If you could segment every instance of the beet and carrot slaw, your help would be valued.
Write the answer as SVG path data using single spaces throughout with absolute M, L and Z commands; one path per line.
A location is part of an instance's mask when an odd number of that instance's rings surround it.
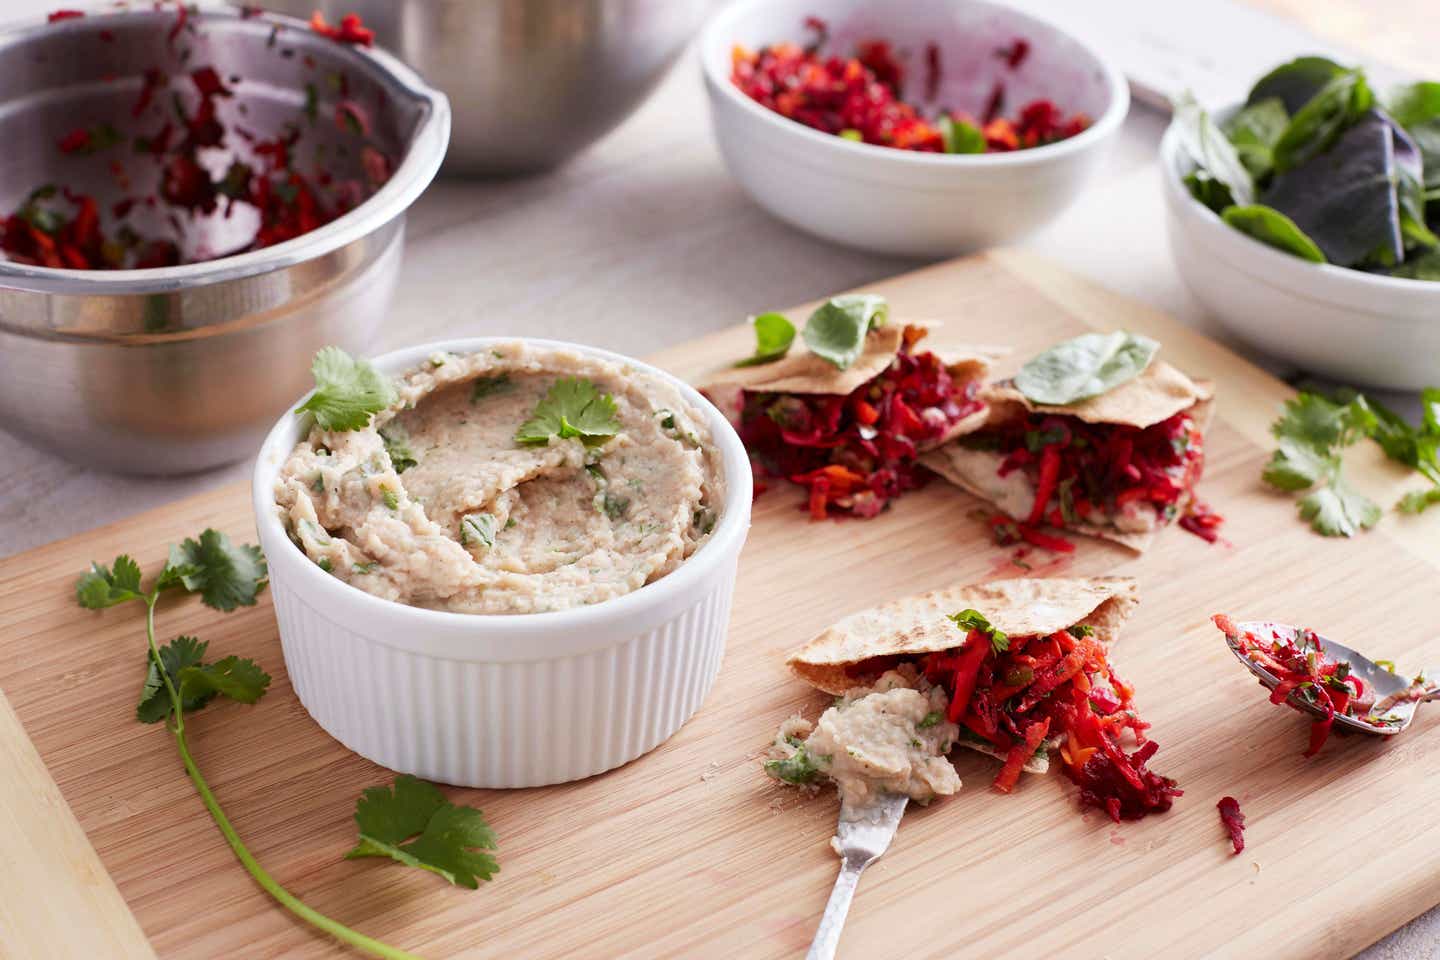
M 1007 545 L 1023 541 L 1058 552 L 1073 552 L 1074 544 L 1040 529 L 1112 524 L 1123 531 L 1132 526 L 1137 532 L 1148 529 L 1153 517 L 1164 523 L 1179 518 L 1182 526 L 1212 543 L 1217 537 L 1221 518 L 1204 506 L 1182 513 L 1204 468 L 1203 432 L 1188 411 L 1142 429 L 1124 424 L 1094 424 L 1063 415 L 1038 412 L 960 441 L 964 445 L 994 450 L 1004 457 L 997 471 L 1003 477 L 1018 469 L 1028 477 L 1036 494 L 1027 517 L 1017 519 L 997 514 L 990 522 L 998 542 Z
M 1242 627 L 1227 615 L 1215 614 L 1211 621 L 1228 637 L 1234 640 L 1241 654 L 1267 671 L 1279 681 L 1270 694 L 1270 703 L 1284 704 L 1303 712 L 1301 702 L 1322 710 L 1325 716 L 1312 722 L 1309 743 L 1303 755 L 1308 758 L 1317 754 L 1327 741 L 1336 716 L 1356 717 L 1379 726 L 1395 721 L 1375 714 L 1375 695 L 1358 676 L 1352 674 L 1349 662 L 1332 658 L 1325 652 L 1322 639 L 1312 629 L 1300 628 L 1292 634 L 1273 628 L 1264 637 Z
M 1004 756 L 1004 764 L 992 785 L 997 791 L 1011 793 L 1025 764 L 1049 743 L 1057 743 L 1065 774 L 1079 787 L 1081 804 L 1102 809 L 1113 821 L 1130 820 L 1170 809 L 1174 798 L 1183 795 L 1173 780 L 1149 770 L 1148 763 L 1160 747 L 1145 734 L 1149 727 L 1133 708 L 1134 689 L 1116 675 L 1105 648 L 1088 626 L 1079 625 L 1045 636 L 1006 636 L 995 631 L 973 610 L 951 617 L 970 628 L 961 647 L 925 655 L 919 662 L 926 679 L 944 688 L 950 698 L 945 719 L 959 724 L 963 735 Z M 1137 748 L 1127 753 L 1120 741 L 1128 730 Z
M 783 393 L 743 390 L 738 430 L 760 476 L 783 477 L 808 489 L 807 509 L 814 520 L 836 515 L 875 517 L 895 498 L 925 482 L 926 476 L 917 469 L 916 458 L 922 447 L 945 436 L 951 426 L 983 409 L 976 381 L 958 382 L 940 356 L 915 347 L 927 332 L 922 326 L 906 326 L 896 357 L 883 372 L 846 394 Z
M 926 119 L 919 108 L 904 99 L 907 71 L 889 41 L 875 39 L 861 42 L 851 56 L 821 55 L 827 32 L 823 21 L 810 17 L 805 25 L 815 32 L 815 41 L 804 47 L 788 41 L 751 51 L 737 45 L 732 52 L 732 81 L 743 94 L 770 110 L 813 129 L 860 142 L 913 151 L 940 153 L 1005 152 L 1041 146 L 1075 136 L 1091 124 L 1085 114 L 1067 114 L 1048 99 L 1037 99 L 1023 105 L 1013 117 L 1004 117 L 1005 84 L 997 81 L 979 117 L 943 108 L 933 119 Z M 933 99 L 939 87 L 942 65 L 938 46 L 929 43 L 923 56 L 925 99 Z M 1028 41 L 1019 39 L 994 54 L 1010 70 L 1018 69 L 1029 53 Z

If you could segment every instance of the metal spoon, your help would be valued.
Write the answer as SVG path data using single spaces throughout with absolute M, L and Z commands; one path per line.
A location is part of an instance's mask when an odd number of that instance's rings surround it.
M 1336 713 L 1333 718 L 1336 725 L 1361 733 L 1384 736 L 1392 736 L 1404 731 L 1411 723 L 1419 703 L 1440 698 L 1440 684 L 1411 681 L 1377 664 L 1349 647 L 1316 634 L 1322 651 L 1331 660 L 1348 662 L 1351 674 L 1358 677 L 1375 696 L 1375 706 L 1363 717 L 1352 717 Z M 1236 629 L 1253 635 L 1262 641 L 1271 636 L 1287 639 L 1296 637 L 1301 631 L 1296 626 L 1265 621 L 1248 621 L 1234 624 Z M 1232 652 L 1260 681 L 1263 686 L 1273 690 L 1281 680 L 1242 652 L 1239 637 L 1226 631 L 1226 641 Z M 1325 718 L 1325 709 L 1293 692 L 1287 702 L 1321 719 Z M 1426 669 L 1416 681 L 1422 681 L 1440 674 Z M 1383 718 L 1388 722 L 1380 723 L 1369 718 Z
M 815 936 L 805 960 L 833 960 L 843 926 L 861 874 L 866 867 L 877 859 L 888 849 L 908 803 L 909 796 L 882 793 L 871 805 L 853 807 L 842 803 L 834 845 L 842 859 L 841 868 Z

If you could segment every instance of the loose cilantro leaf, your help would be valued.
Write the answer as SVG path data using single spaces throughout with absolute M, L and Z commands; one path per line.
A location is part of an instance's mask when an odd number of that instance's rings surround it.
M 358 430 L 368 426 L 371 415 L 385 409 L 394 402 L 396 395 L 391 381 L 363 360 L 357 360 L 338 347 L 328 346 L 317 352 L 311 364 L 317 390 L 295 412 L 312 412 L 321 430 L 334 431 Z
M 1267 483 L 1281 490 L 1292 491 L 1306 489 L 1323 480 L 1332 468 L 1332 459 L 1321 450 L 1290 437 L 1279 439 L 1278 447 L 1262 474 L 1262 479 Z
M 1351 488 L 1336 476 L 1328 486 L 1313 491 L 1300 501 L 1299 508 L 1302 517 L 1309 522 L 1316 531 L 1326 536 L 1353 536 L 1361 530 L 1374 526 L 1380 520 L 1381 510 L 1375 503 Z
M 795 745 L 796 751 L 792 756 L 784 759 L 767 760 L 763 766 L 766 773 L 786 783 L 797 785 L 809 784 L 815 781 L 821 773 L 819 763 L 828 762 L 829 758 L 811 756 L 803 742 Z
M 993 650 L 997 653 L 1005 652 L 1009 647 L 1009 638 L 1005 633 L 995 628 L 982 613 L 976 610 L 968 608 L 958 613 L 952 614 L 946 617 L 962 629 L 978 631 L 988 636 Z
M 147 674 L 137 708 L 137 718 L 143 723 L 156 723 L 169 719 L 173 713 L 173 706 L 160 671 L 153 657 L 147 656 Z M 182 635 L 157 649 L 166 674 L 179 692 L 179 675 L 183 670 L 200 665 L 208 645 L 190 636 Z M 215 691 L 198 689 L 190 690 L 190 698 L 182 697 L 184 711 L 191 712 L 200 709 L 215 696 Z
M 756 343 L 754 355 L 736 363 L 736 367 L 745 367 L 773 362 L 783 357 L 792 346 L 796 333 L 795 327 L 783 314 L 776 312 L 767 312 L 753 318 L 752 325 L 755 333 Z
M 884 325 L 888 318 L 888 302 L 878 295 L 853 294 L 833 297 L 814 311 L 809 318 L 802 333 L 803 340 L 812 352 L 841 370 L 847 369 L 857 360 L 863 351 L 865 338 L 869 331 Z
M 345 858 L 388 857 L 406 865 L 438 873 L 453 884 L 475 889 L 479 880 L 489 880 L 500 869 L 493 855 L 479 851 L 497 849 L 496 837 L 478 809 L 450 804 L 436 786 L 409 775 L 397 776 L 392 788 L 376 787 L 365 790 L 356 805 L 355 819 L 359 828 L 359 842 Z
M 186 539 L 183 543 L 171 547 L 166 569 L 190 591 L 200 593 L 205 604 L 227 613 L 239 606 L 254 605 L 259 591 L 267 579 L 267 566 L 259 548 L 252 545 L 234 545 L 224 533 L 207 528 L 197 539 Z M 162 571 L 162 583 L 167 576 Z
M 419 462 L 409 445 L 409 437 L 405 430 L 397 424 L 391 424 L 378 431 L 384 444 L 384 448 L 391 461 L 392 466 L 398 475 L 411 467 L 417 466 Z
M 113 569 L 102 564 L 92 562 L 92 569 L 77 581 L 75 589 L 77 601 L 80 605 L 89 609 L 100 609 L 134 599 L 142 599 L 141 586 L 141 572 L 137 563 L 130 556 L 123 554 L 114 559 Z
M 208 699 L 216 695 L 222 695 L 241 703 L 250 704 L 257 702 L 268 688 L 271 678 L 251 659 L 228 656 L 213 664 L 207 665 L 198 664 L 186 666 L 179 671 L 179 690 L 182 700 L 203 697 Z
M 522 445 L 546 445 L 552 436 L 561 439 L 578 438 L 588 445 L 603 443 L 620 431 L 616 403 L 609 394 L 602 394 L 591 381 L 575 378 L 560 378 L 550 389 L 545 398 L 538 403 L 531 418 L 521 425 L 515 435 L 516 442 Z
M 462 545 L 467 545 L 473 542 L 479 542 L 488 548 L 494 545 L 496 529 L 496 519 L 492 514 L 483 512 L 464 516 L 461 521 L 460 532 L 460 541 Z
M 1148 367 L 1160 345 L 1148 337 L 1123 331 L 1109 333 L 1087 333 L 1055 345 L 1028 361 L 1014 377 L 1014 386 L 1036 404 L 1067 405 L 1102 394 L 1138 377 Z

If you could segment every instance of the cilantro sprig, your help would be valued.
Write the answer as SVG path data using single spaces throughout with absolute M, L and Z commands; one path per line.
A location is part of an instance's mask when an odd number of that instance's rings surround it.
M 946 617 L 958 626 L 968 631 L 977 631 L 988 636 L 993 651 L 997 654 L 1005 652 L 1009 649 L 1009 639 L 1007 634 L 994 627 L 983 614 L 971 607 L 958 613 L 951 614 Z
M 205 605 L 224 612 L 255 604 L 269 573 L 258 547 L 233 544 L 224 533 L 211 529 L 171 547 L 164 567 L 146 588 L 139 563 L 125 553 L 108 565 L 97 563 L 75 583 L 76 602 L 89 609 L 99 610 L 134 601 L 146 609 L 147 667 L 136 712 L 138 721 L 149 724 L 163 723 L 173 736 L 182 764 L 216 825 L 238 859 L 257 884 L 290 912 L 348 945 L 387 960 L 419 960 L 414 955 L 357 932 L 304 904 L 275 880 L 254 858 L 229 820 L 195 762 L 187 736 L 186 718 L 220 696 L 249 705 L 261 700 L 272 679 L 254 660 L 230 655 L 207 663 L 208 644 L 185 634 L 161 646 L 156 639 L 155 610 L 162 595 L 177 588 L 200 596 Z M 478 810 L 449 804 L 434 786 L 410 777 L 399 777 L 392 792 L 380 787 L 367 790 L 356 805 L 361 843 L 346 856 L 384 856 L 440 874 L 452 883 L 475 889 L 478 879 L 488 880 L 499 869 L 493 857 L 476 849 L 494 850 L 496 838 Z
M 362 429 L 369 425 L 371 415 L 385 409 L 395 401 L 396 393 L 391 381 L 365 361 L 356 359 L 338 347 L 328 345 L 317 352 L 312 362 L 312 371 L 316 384 L 315 392 L 294 412 L 298 413 L 311 412 L 322 431 L 348 431 Z
M 620 429 L 615 400 L 608 394 L 604 394 L 589 380 L 578 378 L 561 378 L 554 383 L 546 395 L 537 405 L 531 417 L 520 426 L 515 435 L 516 442 L 521 445 L 532 446 L 549 444 L 551 437 L 562 439 L 578 438 L 587 445 L 596 445 L 612 438 Z
M 1309 491 L 1298 503 L 1299 514 L 1319 533 L 1329 536 L 1351 536 L 1378 523 L 1383 511 L 1374 501 L 1350 485 L 1343 474 L 1342 452 L 1367 437 L 1379 445 L 1389 458 L 1409 467 L 1429 481 L 1431 487 L 1406 494 L 1395 506 L 1402 512 L 1417 513 L 1440 501 L 1440 390 L 1431 388 L 1422 393 L 1423 417 L 1418 428 L 1378 402 L 1354 391 L 1341 391 L 1332 398 L 1304 391 L 1288 402 L 1281 417 L 1271 427 L 1278 444 L 1262 475 L 1265 483 L 1284 491 Z

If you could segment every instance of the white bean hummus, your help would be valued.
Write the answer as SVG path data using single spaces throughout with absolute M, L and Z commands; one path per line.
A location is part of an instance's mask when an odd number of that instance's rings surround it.
M 767 774 L 788 783 L 815 787 L 823 780 L 834 781 L 845 806 L 865 806 L 884 793 L 903 794 L 920 803 L 957 793 L 962 785 L 954 766 L 945 758 L 959 735 L 958 726 L 945 720 L 947 697 L 944 689 L 929 683 L 910 663 L 884 673 L 873 686 L 850 689 L 813 723 L 797 715 L 785 721 L 768 752 Z
M 670 385 L 635 368 L 574 352 L 513 342 L 467 356 L 440 353 L 395 381 L 398 399 L 360 431 L 324 431 L 317 427 L 293 450 L 276 483 L 275 500 L 291 537 L 322 570 L 376 596 L 419 607 L 479 614 L 512 614 L 567 609 L 625 595 L 673 571 L 703 543 L 714 527 L 723 499 L 718 455 L 703 416 Z M 547 444 L 521 445 L 515 435 L 560 378 L 580 378 L 614 399 L 619 431 L 601 443 L 551 436 Z

